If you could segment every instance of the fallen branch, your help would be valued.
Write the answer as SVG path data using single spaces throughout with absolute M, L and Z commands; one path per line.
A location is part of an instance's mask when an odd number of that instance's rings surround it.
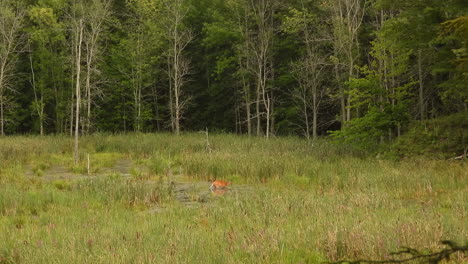
M 461 160 L 467 157 L 468 157 L 468 155 L 466 154 L 462 154 L 462 155 L 452 158 L 448 159 L 451 160 Z

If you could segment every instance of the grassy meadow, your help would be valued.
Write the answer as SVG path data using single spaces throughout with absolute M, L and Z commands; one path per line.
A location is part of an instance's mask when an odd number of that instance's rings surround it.
M 346 259 L 381 259 L 389 257 L 389 253 L 405 246 L 431 251 L 442 248 L 439 241 L 448 239 L 464 244 L 468 238 L 468 167 L 465 161 L 448 161 L 414 157 L 410 159 L 394 161 L 370 157 L 345 146 L 333 145 L 321 140 L 312 142 L 297 138 L 252 138 L 233 135 L 210 135 L 208 143 L 204 133 L 175 136 L 168 134 L 94 135 L 81 137 L 81 164 L 73 165 L 73 140 L 65 136 L 29 136 L 0 138 L 0 263 L 316 263 Z M 210 194 L 210 180 L 214 179 L 232 181 L 232 186 L 225 194 Z M 468 263 L 467 256 L 456 255 L 452 263 Z

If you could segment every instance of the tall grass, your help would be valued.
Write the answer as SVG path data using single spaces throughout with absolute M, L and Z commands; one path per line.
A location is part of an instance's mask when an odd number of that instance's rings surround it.
M 47 172 L 55 166 L 72 164 L 72 145 L 68 137 L 13 137 L 0 140 L 0 263 L 318 263 L 327 260 L 388 257 L 388 253 L 406 245 L 428 251 L 438 249 L 440 240 L 447 239 L 464 242 L 468 236 L 467 214 L 468 210 L 468 179 L 466 163 L 433 160 L 418 158 L 396 162 L 369 157 L 346 146 L 331 145 L 324 141 L 310 142 L 296 138 L 274 138 L 269 140 L 231 135 L 210 135 L 210 150 L 203 134 L 189 134 L 178 137 L 167 134 L 98 135 L 82 137 L 82 158 L 90 153 L 94 164 L 100 168 L 113 166 L 119 159 L 132 159 L 136 172 L 133 177 L 99 174 L 94 178 L 47 180 Z M 174 185 L 169 183 L 178 179 L 179 174 L 195 181 L 205 182 L 208 190 L 208 179 L 224 179 L 234 182 L 233 189 L 223 196 L 214 196 L 194 207 L 188 207 L 176 201 Z M 32 167 L 43 169 L 43 176 L 24 174 Z M 466 257 L 460 255 L 454 259 L 454 263 L 467 262 Z

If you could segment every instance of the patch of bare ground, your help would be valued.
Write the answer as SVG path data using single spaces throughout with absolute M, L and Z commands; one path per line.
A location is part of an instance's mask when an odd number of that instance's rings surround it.
M 145 180 L 148 185 L 153 185 L 162 184 L 167 188 L 169 184 L 172 191 L 173 199 L 184 206 L 191 208 L 196 208 L 207 205 L 215 199 L 224 196 L 235 195 L 251 189 L 246 185 L 242 185 L 234 184 L 224 189 L 220 189 L 210 190 L 211 181 L 196 180 L 180 173 L 173 174 L 171 171 L 163 181 L 159 181 L 155 178 L 149 177 Z M 52 166 L 46 169 L 39 176 L 34 170 L 33 166 L 26 166 L 25 177 L 39 179 L 46 182 L 52 182 L 60 180 L 71 181 L 77 180 L 94 179 L 110 175 L 119 175 L 123 177 L 132 177 L 135 171 L 145 174 L 148 174 L 148 168 L 141 165 L 135 166 L 131 159 L 120 159 L 112 167 L 106 168 L 100 168 L 97 172 L 93 172 L 89 174 L 73 173 L 71 168 L 63 165 L 58 165 Z M 162 207 L 156 206 L 147 211 L 151 213 L 159 213 L 166 209 Z

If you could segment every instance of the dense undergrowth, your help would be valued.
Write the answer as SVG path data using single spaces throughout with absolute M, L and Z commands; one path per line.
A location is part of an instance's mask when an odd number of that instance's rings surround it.
M 401 156 L 418 155 L 423 155 L 431 157 L 444 158 L 452 158 L 463 154 L 466 155 L 468 150 L 468 112 L 464 112 L 455 114 L 445 117 L 423 121 L 413 122 L 408 132 L 398 139 L 393 147 L 393 151 L 397 153 Z
M 8 137 L 0 139 L 0 263 L 316 263 L 329 260 L 388 257 L 388 253 L 406 245 L 427 251 L 439 249 L 441 240 L 465 241 L 468 236 L 467 214 L 468 210 L 468 179 L 466 163 L 414 157 L 400 161 L 380 160 L 346 146 L 336 145 L 323 141 L 310 142 L 297 138 L 253 138 L 231 135 L 210 135 L 208 144 L 204 134 L 186 134 L 178 137 L 168 134 L 96 135 L 82 137 L 81 143 L 81 163 L 75 167 L 72 160 L 72 139 L 63 136 L 33 137 Z M 209 185 L 208 179 L 232 180 L 234 186 L 244 186 L 241 190 L 228 192 L 223 196 L 214 196 L 194 207 L 187 207 L 176 200 L 171 183 L 177 174 Z M 106 168 L 114 166 L 118 160 L 132 160 L 131 176 L 127 177 L 114 173 L 107 175 Z M 49 179 L 49 172 L 59 165 L 76 174 L 64 179 Z M 93 176 L 77 177 L 86 171 L 88 153 Z M 457 255 L 454 264 L 466 261 L 463 255 Z

